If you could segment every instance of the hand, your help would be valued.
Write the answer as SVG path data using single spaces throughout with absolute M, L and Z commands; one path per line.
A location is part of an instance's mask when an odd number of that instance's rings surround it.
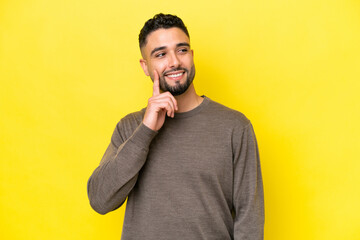
M 146 126 L 155 131 L 157 131 L 163 126 L 165 119 L 166 115 L 173 118 L 176 110 L 178 110 L 177 102 L 173 95 L 169 92 L 160 93 L 159 81 L 159 77 L 158 73 L 154 70 L 153 94 L 151 98 L 149 98 L 148 103 L 144 117 L 143 122 Z

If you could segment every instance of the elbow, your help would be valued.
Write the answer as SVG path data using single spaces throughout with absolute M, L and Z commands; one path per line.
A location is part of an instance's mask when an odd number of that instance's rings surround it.
M 103 206 L 105 206 L 105 205 L 100 203 L 100 202 L 93 199 L 89 198 L 90 202 L 90 206 L 91 206 L 93 210 L 102 215 L 104 215 L 111 211 L 112 210 L 110 210 Z
M 94 211 L 95 210 L 98 213 L 102 215 L 104 215 L 108 213 L 117 209 L 122 206 L 125 201 L 124 199 L 121 203 L 122 204 L 116 204 L 109 201 L 99 201 L 98 199 L 94 199 L 89 197 L 90 201 L 90 205 Z
M 95 187 L 95 190 L 91 183 L 91 177 L 88 181 L 87 186 L 87 192 L 90 205 L 94 211 L 95 210 L 98 213 L 102 215 L 104 215 L 109 212 L 112 211 L 107 208 L 106 207 L 106 201 L 103 200 L 103 197 L 101 197 L 102 193 L 101 195 L 98 191 L 97 192 Z
M 125 201 L 125 199 L 119 199 L 117 200 L 113 197 L 105 198 L 106 194 L 102 192 L 97 191 L 94 189 L 92 189 L 90 184 L 88 184 L 88 196 L 90 204 L 93 210 L 102 215 L 104 215 L 120 207 Z M 121 204 L 118 203 L 121 202 Z

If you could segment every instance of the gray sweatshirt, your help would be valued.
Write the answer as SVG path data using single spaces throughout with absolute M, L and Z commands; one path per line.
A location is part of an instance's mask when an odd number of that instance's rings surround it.
M 263 187 L 257 143 L 251 123 L 242 113 L 235 111 L 204 97 L 204 101 L 196 108 L 188 112 L 175 114 L 175 118 L 167 118 L 162 128 L 157 133 L 145 126 L 142 121 L 146 109 L 127 115 L 117 124 L 108 147 L 100 163 L 91 176 L 88 182 L 88 194 L 92 208 L 103 215 L 120 207 L 128 197 L 122 235 L 122 240 L 143 239 L 151 240 L 184 239 L 191 240 L 210 239 L 263 240 L 264 214 Z

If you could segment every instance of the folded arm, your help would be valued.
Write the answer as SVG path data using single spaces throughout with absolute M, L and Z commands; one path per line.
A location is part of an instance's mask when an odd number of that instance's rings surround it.
M 101 214 L 105 214 L 116 209 L 121 206 L 136 183 L 139 171 L 146 161 L 151 141 L 156 134 L 156 132 L 148 128 L 142 123 L 138 126 L 129 138 L 125 140 L 122 135 L 123 123 L 120 121 L 112 136 L 112 140 L 107 149 L 102 159 L 100 164 L 94 171 L 88 181 L 88 195 L 90 202 L 90 204 L 95 211 Z

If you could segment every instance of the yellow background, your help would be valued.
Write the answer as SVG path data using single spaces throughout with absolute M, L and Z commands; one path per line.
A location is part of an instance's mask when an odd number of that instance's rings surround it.
M 242 112 L 252 121 L 258 138 L 264 181 L 266 217 L 265 240 L 313 239 L 320 240 L 360 240 L 360 96 L 360 2 L 356 0 L 307 0 L 289 1 L 281 0 L 259 1 L 165 1 L 65 0 L 61 1 L 31 0 L 16 1 L 2 0 L 0 4 L 0 147 L 0 215 L 1 239 L 120 239 L 124 207 L 104 216 L 95 213 L 89 206 L 86 190 L 87 179 L 98 164 L 107 146 L 116 123 L 126 114 L 144 107 L 151 92 L 151 82 L 143 73 L 139 64 L 138 33 L 146 20 L 159 12 L 178 14 L 188 27 L 195 56 L 196 75 L 195 82 L 197 92 Z

